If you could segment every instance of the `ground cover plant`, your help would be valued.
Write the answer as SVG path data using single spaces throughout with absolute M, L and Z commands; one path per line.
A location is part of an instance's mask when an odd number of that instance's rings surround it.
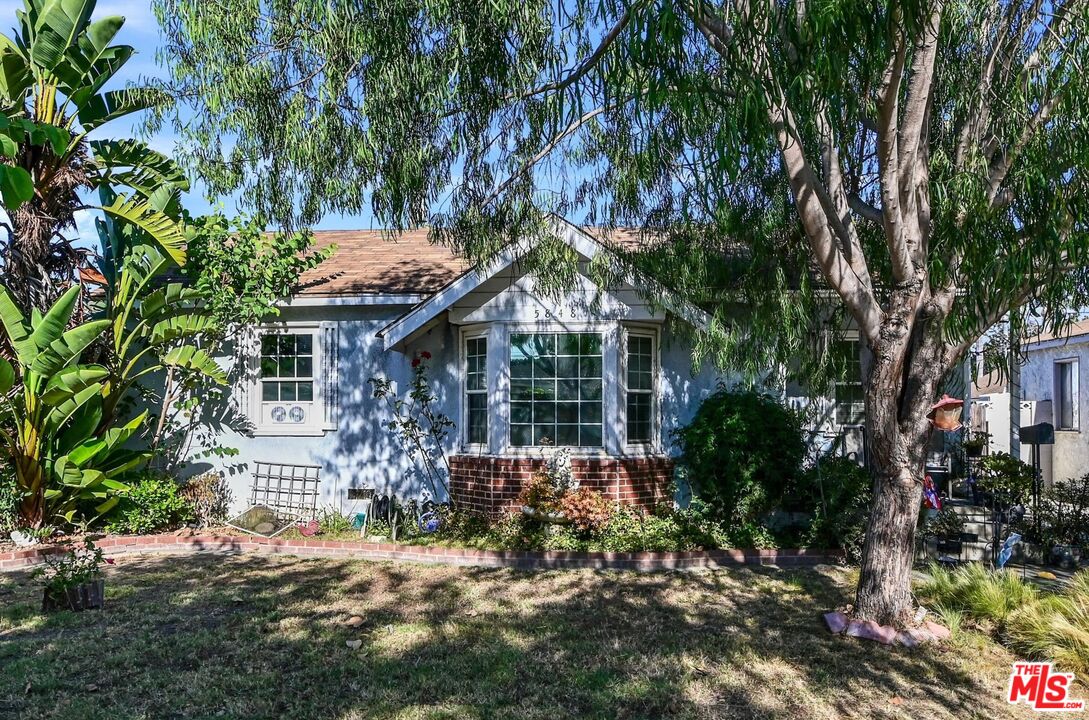
M 918 586 L 917 592 L 924 602 L 938 608 L 945 618 L 952 618 L 952 625 L 960 625 L 965 618 L 993 635 L 1016 652 L 1028 658 L 1054 661 L 1062 668 L 1079 673 L 1082 678 L 1089 676 L 1089 571 L 1077 572 L 1069 585 L 1056 591 L 1040 589 L 1013 571 L 992 571 L 974 562 L 951 571 L 935 565 L 929 569 L 926 580 Z
M 121 557 L 107 572 L 105 609 L 89 613 L 40 614 L 41 589 L 25 574 L 0 576 L 0 716 L 13 720 L 174 718 L 335 718 L 339 720 L 519 718 L 920 718 L 1028 718 L 1030 710 L 1007 705 L 1003 697 L 1013 656 L 982 634 L 958 631 L 950 648 L 887 648 L 830 635 L 820 622 L 820 612 L 849 601 L 853 572 L 834 568 L 786 572 L 770 568 L 659 574 L 581 571 L 533 572 L 281 557 Z M 363 621 L 357 628 L 346 622 L 356 615 Z M 1089 695 L 1080 685 L 1074 695 Z

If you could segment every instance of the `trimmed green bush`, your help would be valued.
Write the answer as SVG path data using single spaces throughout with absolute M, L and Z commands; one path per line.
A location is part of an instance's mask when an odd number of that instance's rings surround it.
M 872 479 L 868 471 L 852 459 L 836 457 L 822 460 L 819 466 L 812 468 L 804 475 L 803 482 L 792 504 L 813 514 L 813 519 L 801 542 L 807 547 L 825 549 L 843 549 L 849 562 L 856 563 L 860 561 L 872 496 Z
M 736 527 L 759 523 L 766 513 L 776 507 L 801 478 L 805 450 L 801 422 L 797 414 L 769 396 L 753 392 L 736 392 L 720 389 L 704 401 L 689 425 L 677 431 L 676 438 L 693 487 L 700 498 L 717 509 L 723 520 Z
M 142 479 L 132 484 L 131 488 L 122 498 L 118 506 L 110 515 L 105 528 L 109 533 L 128 534 L 145 534 L 171 528 L 192 519 L 192 509 L 182 493 L 182 486 L 172 477 L 148 472 Z
M 13 473 L 8 472 L 8 467 L 0 468 L 0 533 L 8 533 L 18 528 L 18 508 L 20 500 L 20 494 Z

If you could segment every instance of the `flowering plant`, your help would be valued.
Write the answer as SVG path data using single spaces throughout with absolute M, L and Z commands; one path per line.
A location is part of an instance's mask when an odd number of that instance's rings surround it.
M 89 539 L 81 543 L 73 546 L 65 553 L 56 558 L 46 557 L 45 566 L 36 570 L 33 577 L 44 578 L 45 593 L 55 598 L 62 596 L 66 590 L 101 578 L 103 574 L 103 565 L 114 565 L 114 559 L 104 557 L 103 551 Z
M 386 425 L 410 458 L 420 457 L 433 497 L 449 497 L 449 489 L 444 479 L 450 470 L 444 447 L 454 423 L 449 417 L 435 409 L 436 394 L 431 388 L 428 376 L 428 362 L 433 357 L 429 351 L 424 350 L 415 354 L 411 362 L 412 374 L 407 400 L 399 396 L 392 381 L 383 377 L 372 377 L 367 380 L 372 387 L 374 398 L 386 401 L 392 418 Z

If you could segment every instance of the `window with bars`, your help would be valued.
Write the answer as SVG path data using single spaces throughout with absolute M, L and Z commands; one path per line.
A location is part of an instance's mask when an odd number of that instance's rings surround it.
M 836 423 L 841 426 L 856 426 L 864 424 L 865 412 L 865 405 L 861 371 L 860 348 L 858 341 L 842 341 L 835 346 L 844 370 L 835 383 L 834 391 Z
M 261 340 L 260 375 L 262 403 L 309 403 L 314 401 L 314 337 L 312 333 L 276 333 L 264 335 Z
M 465 348 L 466 368 L 465 382 L 466 406 L 467 442 L 471 444 L 486 444 L 488 440 L 487 341 L 486 337 L 473 337 L 467 339 Z
M 647 335 L 629 334 L 627 340 L 626 370 L 627 390 L 626 408 L 627 412 L 627 440 L 628 444 L 648 443 L 652 441 L 653 432 L 654 382 L 654 365 L 653 338 Z
M 598 333 L 515 333 L 510 336 L 510 445 L 515 446 L 531 446 L 549 444 L 563 446 L 600 447 L 602 443 L 602 338 Z

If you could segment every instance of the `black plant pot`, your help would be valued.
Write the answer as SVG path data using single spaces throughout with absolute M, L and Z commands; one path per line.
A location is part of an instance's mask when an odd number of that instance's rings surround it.
M 101 609 L 104 604 L 104 579 L 98 579 L 81 585 L 69 587 L 58 593 L 51 593 L 47 588 L 43 595 L 42 611 L 61 610 L 66 609 L 76 611 L 91 609 Z

